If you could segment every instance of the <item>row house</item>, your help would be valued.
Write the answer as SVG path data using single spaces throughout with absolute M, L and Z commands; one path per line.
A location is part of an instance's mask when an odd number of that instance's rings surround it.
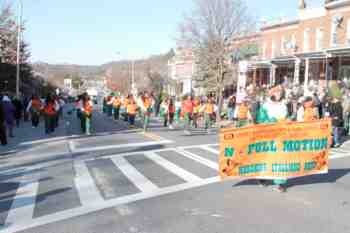
M 299 7 L 298 18 L 294 20 L 282 21 L 272 24 L 263 24 L 258 34 L 254 36 L 256 43 L 259 48 L 259 54 L 248 61 L 244 61 L 247 65 L 247 82 L 259 85 L 276 85 L 287 81 L 296 84 L 305 84 L 305 87 L 312 80 L 319 82 L 321 86 L 326 84 L 328 80 L 350 79 L 350 0 L 326 0 L 320 8 L 307 8 L 307 1 L 299 0 Z M 237 43 L 241 43 L 246 38 L 240 38 Z
M 195 84 L 193 76 L 194 74 L 195 64 L 194 55 L 192 50 L 187 48 L 178 47 L 175 51 L 175 55 L 168 61 L 168 65 L 169 75 L 176 85 L 170 85 L 168 88 L 168 92 L 172 95 L 184 95 L 188 94 L 193 93 Z

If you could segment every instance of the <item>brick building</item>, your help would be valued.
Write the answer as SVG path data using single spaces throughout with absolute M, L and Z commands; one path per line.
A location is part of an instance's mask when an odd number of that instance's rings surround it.
M 315 80 L 320 85 L 326 85 L 327 80 L 331 80 L 350 79 L 350 0 L 325 0 L 322 6 L 315 8 L 308 8 L 306 0 L 299 0 L 298 18 L 294 20 L 283 20 L 270 24 L 263 24 L 258 34 L 255 36 L 257 45 L 259 48 L 259 54 L 248 61 L 247 83 L 251 83 L 271 85 L 279 84 L 287 81 L 291 83 L 307 85 L 311 80 Z M 241 38 L 233 43 L 240 43 L 246 39 Z

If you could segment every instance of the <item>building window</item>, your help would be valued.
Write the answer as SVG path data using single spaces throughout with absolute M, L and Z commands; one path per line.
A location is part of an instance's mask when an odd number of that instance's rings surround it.
M 281 51 L 282 55 L 285 55 L 285 47 L 286 45 L 285 36 L 282 36 L 281 39 Z
M 337 18 L 335 17 L 334 16 L 332 20 L 331 33 L 331 47 L 333 47 L 337 46 Z
M 350 19 L 348 19 L 347 24 L 347 45 L 350 46 Z
M 304 40 L 303 44 L 304 52 L 308 52 L 309 50 L 309 31 L 310 31 L 309 29 L 305 29 L 304 32 Z
M 262 55 L 263 59 L 266 59 L 266 55 L 267 45 L 265 41 L 263 44 L 263 48 Z
M 316 48 L 317 52 L 318 50 L 322 50 L 323 48 L 323 29 L 319 28 L 316 31 Z
M 276 45 L 275 44 L 275 40 L 272 40 L 272 50 L 271 48 L 272 52 L 272 58 L 276 57 L 275 56 Z

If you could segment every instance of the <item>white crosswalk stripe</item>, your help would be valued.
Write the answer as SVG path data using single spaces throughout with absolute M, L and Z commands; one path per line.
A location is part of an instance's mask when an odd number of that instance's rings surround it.
M 146 193 L 151 192 L 155 192 L 159 190 L 159 188 L 155 185 L 143 175 L 134 167 L 123 157 L 116 157 L 111 160 L 115 163 L 115 164 L 124 174 L 128 179 L 134 183 L 136 187 L 138 187 L 141 191 Z
M 37 181 L 38 175 L 34 175 L 34 177 L 30 179 L 23 177 L 18 189 L 15 197 L 12 204 L 11 209 L 6 219 L 5 226 L 9 226 L 15 223 L 20 222 L 27 222 L 31 220 L 33 216 L 37 191 L 39 182 Z
M 87 167 L 84 161 L 74 161 L 74 166 L 76 173 L 75 183 L 78 191 L 80 200 L 83 206 L 84 205 L 89 205 L 94 203 L 103 201 L 103 199 L 94 182 L 94 181 L 90 175 Z
M 163 158 L 154 152 L 146 152 L 145 155 L 148 158 L 158 164 L 164 167 L 183 179 L 188 182 L 197 182 L 202 180 L 202 179 L 195 175 L 191 173 L 171 162 Z

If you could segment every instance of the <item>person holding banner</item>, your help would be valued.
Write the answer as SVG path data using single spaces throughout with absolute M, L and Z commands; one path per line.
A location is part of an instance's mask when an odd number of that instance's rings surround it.
M 263 104 L 262 105 L 258 111 L 257 122 L 259 124 L 275 123 L 282 122 L 287 120 L 288 112 L 287 106 L 286 105 L 283 101 L 283 89 L 274 89 L 277 91 L 270 91 L 270 100 L 267 101 Z M 277 186 L 275 190 L 282 193 L 282 192 L 286 192 L 286 188 L 287 180 L 285 179 L 276 179 L 272 182 Z M 258 182 L 260 185 L 265 186 L 267 185 L 266 180 L 259 179 Z

